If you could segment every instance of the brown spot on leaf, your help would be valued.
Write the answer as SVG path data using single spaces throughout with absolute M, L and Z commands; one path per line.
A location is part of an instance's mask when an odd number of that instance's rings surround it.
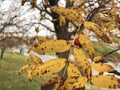
M 113 78 L 110 79 L 113 80 Z
M 113 89 L 114 87 L 114 89 L 118 86 L 114 84 Z
M 111 88 L 113 87 L 109 86 L 107 87 Z
M 69 84 L 73 84 L 73 82 L 69 82 Z
M 41 50 L 44 50 L 44 48 L 41 48 Z
M 34 47 L 37 48 L 38 46 L 38 44 L 35 44 Z
M 39 73 L 37 71 L 37 76 L 39 76 Z
M 53 50 L 53 48 L 50 49 Z

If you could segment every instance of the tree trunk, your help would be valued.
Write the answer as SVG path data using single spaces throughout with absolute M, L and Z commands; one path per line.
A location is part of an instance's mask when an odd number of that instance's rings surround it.
M 5 49 L 4 46 L 1 50 L 1 54 L 0 58 L 2 59 L 4 54 Z
M 59 27 L 59 20 L 55 21 L 54 21 L 53 25 L 54 24 L 55 31 L 57 38 L 58 39 L 69 40 L 71 36 L 71 35 L 68 31 L 68 27 L 69 23 L 67 19 L 66 22 L 66 23 L 64 27 Z M 63 53 L 57 53 L 58 57 L 64 58 L 68 58 L 69 52 L 70 51 L 67 51 Z M 58 1 L 60 0 L 49 0 L 51 6 L 53 6 L 58 5 Z M 59 17 L 59 15 L 53 12 L 52 11 L 52 16 L 53 20 L 56 19 L 60 18 Z M 70 1 L 69 3 L 68 1 L 66 4 L 66 7 L 70 7 L 71 5 Z

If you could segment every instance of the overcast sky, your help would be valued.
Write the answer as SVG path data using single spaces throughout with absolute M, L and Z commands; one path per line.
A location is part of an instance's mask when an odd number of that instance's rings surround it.
M 26 18 L 27 22 L 31 22 L 31 20 L 34 20 L 33 17 L 34 16 L 39 19 L 38 20 L 37 22 L 38 22 L 40 17 L 40 13 L 39 10 L 35 9 L 32 10 L 32 12 L 26 12 L 29 7 L 26 5 L 24 5 L 21 10 L 21 15 L 22 15 L 20 19 L 21 19 L 21 20 Z M 16 5 L 19 7 L 20 5 L 20 0 L 5 0 L 1 5 L 1 2 L 3 0 L 0 0 L 0 1 L 1 6 L 0 4 L 1 8 L 0 6 L 0 12 L 1 10 L 4 14 L 8 14 L 6 12 L 10 11 L 10 9 Z M 40 30 L 39 35 L 45 36 L 49 36 L 51 34 L 50 31 L 49 31 L 45 28 L 41 26 L 40 25 Z M 31 30 L 27 33 L 30 35 L 35 35 L 36 34 L 34 30 L 35 27 L 31 27 Z M 50 27 L 53 25 L 49 23 L 51 22 L 46 21 L 48 22 L 45 21 L 41 21 L 44 23 L 46 23 L 44 24 Z M 12 1 L 16 1 L 16 2 L 14 5 Z M 39 1 L 36 3 L 40 3 L 41 0 L 37 0 Z

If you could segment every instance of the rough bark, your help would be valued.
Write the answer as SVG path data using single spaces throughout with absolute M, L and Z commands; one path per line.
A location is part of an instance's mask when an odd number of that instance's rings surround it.
M 3 48 L 2 47 L 1 52 L 0 58 L 2 59 L 4 55 L 5 48 Z

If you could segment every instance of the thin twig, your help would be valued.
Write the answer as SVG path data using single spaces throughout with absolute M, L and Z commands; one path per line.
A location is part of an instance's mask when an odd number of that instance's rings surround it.
M 105 57 L 115 52 L 120 50 L 120 48 L 117 49 L 112 51 L 107 53 L 107 54 L 104 55 L 104 57 Z

